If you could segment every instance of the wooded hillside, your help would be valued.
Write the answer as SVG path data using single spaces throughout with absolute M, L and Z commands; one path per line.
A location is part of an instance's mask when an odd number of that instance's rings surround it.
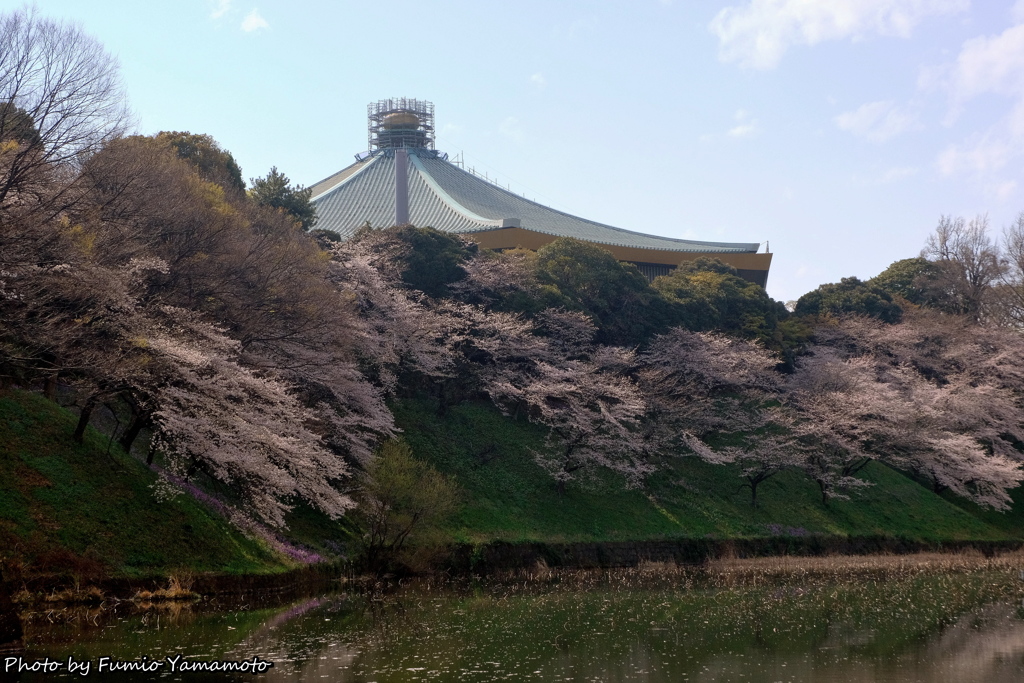
M 391 509 L 366 481 L 380 447 L 398 437 L 392 407 L 396 401 L 426 401 L 439 416 L 480 400 L 539 429 L 544 439 L 526 455 L 560 495 L 613 473 L 624 489 L 641 492 L 683 458 L 729 469 L 755 508 L 763 502 L 764 483 L 783 473 L 813 481 L 822 506 L 857 497 L 881 480 L 865 476 L 874 462 L 979 505 L 1005 510 L 1022 478 L 1024 347 L 1019 325 L 1024 298 L 1024 218 L 994 244 L 983 220 L 942 219 L 920 258 L 901 261 L 868 283 L 852 278 L 820 287 L 796 302 L 794 314 L 720 262 L 701 259 L 649 284 L 637 269 L 593 245 L 562 238 L 537 251 L 490 252 L 430 228 L 369 226 L 347 243 L 313 230 L 307 194 L 274 168 L 247 193 L 237 163 L 208 136 L 178 132 L 126 137 L 120 91 L 102 48 L 68 28 L 22 11 L 2 17 L 4 50 L 21 58 L 3 61 L 0 124 L 0 387 L 33 390 L 76 410 L 78 442 L 103 407 L 118 419 L 111 435 L 158 473 L 163 491 L 194 490 L 220 499 L 236 520 L 281 526 L 292 506 L 302 503 L 334 519 L 353 509 Z M 28 41 L 28 27 L 54 41 L 70 30 L 84 61 L 62 66 L 51 61 L 49 42 Z M 99 90 L 80 100 L 81 89 L 45 76 L 60 68 L 90 83 Z

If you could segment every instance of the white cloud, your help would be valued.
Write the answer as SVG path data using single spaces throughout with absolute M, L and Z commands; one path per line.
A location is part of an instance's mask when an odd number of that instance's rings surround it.
M 926 17 L 963 11 L 969 8 L 969 0 L 750 0 L 746 5 L 722 9 L 708 26 L 719 39 L 719 56 L 722 61 L 737 62 L 740 66 L 761 69 L 774 68 L 791 45 L 812 45 L 830 40 L 855 39 L 874 34 L 907 38 L 914 27 Z
M 215 20 L 220 18 L 226 14 L 230 9 L 232 0 L 213 0 L 212 4 L 214 6 L 211 12 L 210 17 Z
M 246 32 L 253 32 L 269 28 L 268 22 L 260 15 L 259 10 L 254 8 L 243 20 L 241 26 L 242 30 Z
M 912 176 L 917 174 L 918 169 L 914 167 L 893 167 L 883 173 L 879 180 L 882 183 L 889 183 L 898 181 Z
M 940 172 L 945 175 L 967 172 L 985 175 L 993 173 L 1005 167 L 1017 151 L 1012 140 L 996 131 L 991 130 L 981 135 L 973 135 L 962 143 L 949 146 L 939 154 L 937 162 Z
M 917 119 L 915 115 L 891 101 L 879 101 L 864 104 L 855 110 L 842 113 L 833 119 L 840 129 L 875 142 L 883 142 L 911 129 L 918 127 Z
M 979 36 L 964 43 L 953 67 L 950 83 L 954 97 L 961 102 L 983 93 L 995 93 L 1024 95 L 1024 22 L 1007 29 L 996 37 Z
M 751 118 L 750 113 L 740 108 L 733 117 L 738 124 L 727 131 L 727 135 L 734 138 L 739 138 L 748 137 L 757 132 L 758 127 L 758 123 L 756 119 Z
M 1024 94 L 1017 97 L 1014 107 L 1006 117 L 1005 122 L 1010 134 L 1024 142 Z
M 1017 182 L 1010 180 L 998 184 L 995 188 L 995 195 L 1002 201 L 1006 201 L 1017 197 Z
M 1024 22 L 1024 0 L 1017 0 L 1014 5 L 1011 9 L 1011 18 L 1016 22 Z
M 728 135 L 735 138 L 748 137 L 756 132 L 756 122 L 752 122 L 745 124 L 741 124 L 732 128 L 728 131 Z
M 539 89 L 543 89 L 546 85 L 546 79 L 543 74 L 538 72 L 532 75 L 529 80 L 534 85 Z
M 950 175 L 965 172 L 988 177 L 987 182 L 992 182 L 992 175 L 1024 156 L 1024 20 L 997 35 L 976 37 L 963 43 L 955 61 L 946 72 L 946 83 L 952 103 L 952 110 L 947 122 L 952 123 L 971 100 L 983 95 L 996 95 L 1008 98 L 1010 105 L 1009 112 L 987 130 L 973 134 L 960 143 L 949 146 L 938 155 L 937 164 L 941 174 Z M 1003 181 L 998 181 L 999 187 L 995 193 L 1000 196 L 1009 185 Z M 1015 16 L 1024 10 L 1024 2 L 1017 2 L 1013 9 Z

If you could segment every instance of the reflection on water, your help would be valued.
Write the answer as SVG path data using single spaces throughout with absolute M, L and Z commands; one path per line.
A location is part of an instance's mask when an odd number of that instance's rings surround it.
M 203 604 L 140 608 L 122 603 L 109 610 L 34 611 L 26 625 L 28 649 L 21 655 L 26 663 L 46 658 L 65 663 L 57 673 L 0 673 L 0 679 L 26 682 L 83 679 L 67 671 L 66 661 L 91 664 L 89 680 L 232 681 L 340 681 L 351 682 L 540 680 L 545 681 L 709 681 L 994 682 L 1024 680 L 1024 626 L 1018 606 L 1024 595 L 1024 584 L 1013 571 L 983 571 L 841 581 L 807 578 L 757 585 L 715 586 L 685 577 L 649 582 L 622 579 L 611 573 L 580 581 L 405 586 L 382 593 L 335 594 L 298 601 L 282 607 Z M 166 664 L 153 673 L 97 674 L 101 656 L 123 661 L 156 660 L 179 655 L 191 662 L 271 660 L 275 666 L 262 674 L 171 672 Z

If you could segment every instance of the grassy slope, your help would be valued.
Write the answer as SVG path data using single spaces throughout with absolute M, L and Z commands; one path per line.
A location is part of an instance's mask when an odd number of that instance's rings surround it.
M 560 499 L 551 480 L 532 462 L 531 449 L 543 448 L 544 432 L 535 426 L 505 418 L 488 405 L 468 404 L 454 408 L 442 421 L 425 402 L 406 401 L 394 406 L 396 417 L 416 455 L 455 476 L 465 492 L 465 504 L 452 532 L 459 541 L 602 541 L 706 537 L 752 537 L 769 535 L 769 524 L 782 525 L 784 534 L 790 529 L 844 536 L 886 536 L 915 540 L 989 540 L 1021 538 L 1023 504 L 1010 514 L 981 511 L 966 502 L 940 497 L 901 474 L 878 464 L 870 464 L 863 475 L 875 484 L 846 501 L 833 501 L 822 507 L 816 485 L 797 473 L 784 473 L 764 483 L 759 490 L 759 508 L 751 508 L 749 490 L 737 490 L 741 482 L 735 470 L 686 458 L 665 464 L 642 491 L 627 491 L 609 474 L 582 485 L 573 485 Z
M 457 541 L 606 541 L 712 537 L 767 536 L 769 523 L 810 532 L 855 536 L 878 535 L 925 540 L 1021 538 L 1024 527 L 1024 494 L 1015 492 L 1020 504 L 1009 514 L 986 511 L 951 497 L 937 496 L 906 477 L 880 465 L 870 465 L 865 475 L 876 484 L 851 499 L 821 506 L 815 485 L 795 473 L 785 473 L 761 485 L 760 508 L 752 509 L 735 471 L 686 458 L 664 465 L 642 490 L 625 490 L 615 477 L 603 472 L 584 484 L 575 484 L 560 498 L 550 478 L 532 461 L 532 450 L 544 447 L 544 432 L 536 426 L 508 419 L 486 404 L 464 404 L 440 420 L 429 404 L 408 400 L 394 406 L 396 417 L 416 455 L 457 478 L 465 493 L 464 505 L 451 533 Z M 280 559 L 186 496 L 159 503 L 152 495 L 153 473 L 113 445 L 92 429 L 82 446 L 71 441 L 75 417 L 40 396 L 23 392 L 0 393 L 0 549 L 5 557 L 28 563 L 37 570 L 88 573 L 99 567 L 114 575 L 134 576 L 184 569 L 195 571 L 262 572 L 283 569 Z M 290 517 L 290 537 L 322 550 L 335 551 L 352 538 L 353 530 L 300 506 Z
M 124 454 L 115 443 L 108 448 L 108 440 L 90 428 L 83 445 L 71 441 L 76 417 L 39 395 L 16 391 L 0 393 L 0 547 L 7 558 L 27 563 L 37 571 L 111 574 L 117 576 L 136 576 L 178 569 L 240 573 L 282 570 L 280 559 L 258 543 L 237 532 L 222 519 L 185 495 L 163 502 L 155 499 L 151 487 L 156 477 L 148 468 Z

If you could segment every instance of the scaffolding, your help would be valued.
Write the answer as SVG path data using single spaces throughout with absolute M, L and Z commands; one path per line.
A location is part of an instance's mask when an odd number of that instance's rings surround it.
M 394 148 L 409 148 L 434 149 L 434 106 L 432 102 L 407 98 L 390 98 L 368 104 L 368 148 L 372 150 Z

